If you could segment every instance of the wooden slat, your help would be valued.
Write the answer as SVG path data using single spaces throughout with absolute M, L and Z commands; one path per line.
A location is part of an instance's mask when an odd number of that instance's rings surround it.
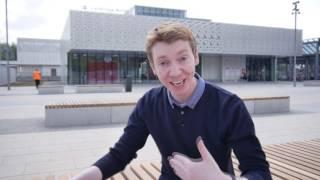
M 287 146 L 283 146 L 275 145 L 271 148 L 276 148 L 281 150 L 282 149 L 286 149 L 288 153 L 292 152 L 292 153 L 294 152 L 300 156 L 306 157 L 307 158 L 312 159 L 316 161 L 318 161 L 319 157 L 318 155 L 312 154 L 302 150 L 303 149 L 294 148 Z
M 155 168 L 160 172 L 161 172 L 161 163 L 159 162 L 152 162 L 151 165 Z
M 291 148 L 292 147 L 299 147 L 304 149 L 311 150 L 311 151 L 316 153 L 320 153 L 320 149 L 314 149 L 315 147 L 318 148 L 320 147 L 320 146 L 318 147 L 316 146 L 318 145 L 314 145 L 304 142 L 302 142 L 298 144 L 289 144 Z
M 300 142 L 302 143 L 300 144 L 308 144 L 312 146 L 315 146 L 320 147 L 320 142 L 318 142 L 310 140 L 305 140 Z
M 290 174 L 294 174 L 296 172 L 300 173 L 299 177 L 302 179 L 320 179 L 320 162 L 319 164 L 320 157 L 314 154 L 320 149 L 316 146 L 312 146 L 312 144 L 307 144 L 303 141 L 299 142 L 296 142 L 277 145 L 265 146 L 264 150 L 266 153 L 267 157 L 273 159 L 273 162 L 276 162 L 278 166 L 282 163 L 282 165 L 290 170 Z
M 286 147 L 288 147 L 299 150 L 302 152 L 308 152 L 306 153 L 311 154 L 316 156 L 320 156 L 320 152 L 316 152 L 318 151 L 315 149 L 309 149 L 309 148 L 305 146 L 301 146 L 300 144 L 294 144 L 296 145 L 290 144 L 286 144 Z
M 313 139 L 309 140 L 304 140 L 307 141 L 316 143 L 320 143 L 320 139 Z
M 136 174 L 136 175 L 139 179 L 148 180 L 153 180 L 153 178 L 146 173 L 143 168 L 142 168 L 140 164 L 134 164 L 132 165 L 131 166 L 132 171 Z
M 141 166 L 153 179 L 159 179 L 160 175 L 160 171 L 159 171 L 155 168 L 149 163 L 142 163 Z
M 319 139 L 314 139 L 310 141 L 312 141 L 320 143 L 320 137 Z
M 127 167 L 122 173 L 126 179 L 133 180 L 139 180 L 139 179 L 136 175 L 132 170 L 130 167 Z
M 320 179 L 320 175 L 319 171 L 316 170 L 300 164 L 286 159 L 284 158 L 280 158 L 277 156 L 273 156 L 275 155 L 268 154 L 268 157 L 278 162 L 280 162 L 287 165 L 291 167 L 297 168 L 301 170 L 305 171 L 319 177 Z
M 292 157 L 301 161 L 307 162 L 312 164 L 316 166 L 320 166 L 320 160 L 317 160 L 316 157 L 307 157 L 310 155 L 303 153 L 302 153 L 298 151 L 294 151 L 291 149 L 287 149 L 283 147 L 282 148 L 276 147 L 265 147 L 264 150 L 268 150 L 276 153 L 283 154 L 281 155 Z
M 305 172 L 298 169 L 294 167 L 289 166 L 283 163 L 276 161 L 272 159 L 267 157 L 267 159 L 270 165 L 270 169 L 272 173 L 275 173 L 280 176 L 284 178 L 285 179 L 291 180 L 296 179 L 304 179 L 302 180 L 313 179 L 309 177 L 304 175 Z
M 123 173 L 118 173 L 112 177 L 111 180 L 125 180 L 125 177 L 121 174 Z
M 273 151 L 282 152 L 286 154 L 290 154 L 296 157 L 299 157 L 310 160 L 311 161 L 319 163 L 320 161 L 318 156 L 311 155 L 307 153 L 299 151 L 300 150 L 290 148 L 285 146 L 275 146 L 271 147 L 266 147 L 264 148 L 269 148 L 273 150 Z
M 313 146 L 319 147 L 320 149 L 320 142 L 310 141 L 304 141 L 304 142 Z
M 270 171 L 272 172 L 271 176 L 272 174 L 272 179 L 280 180 L 284 180 L 291 179 L 289 180 L 293 179 L 291 180 L 299 179 L 297 178 L 296 178 L 287 174 L 287 173 L 282 172 L 281 169 L 283 170 L 284 169 L 280 167 L 280 171 L 279 172 L 279 167 L 275 166 L 273 166 L 275 165 L 270 163 Z M 238 168 L 239 163 L 234 154 L 232 154 L 233 166 L 236 172 L 236 175 L 240 176 L 241 173 L 239 169 Z M 240 173 L 238 174 L 237 175 L 237 170 Z
M 300 164 L 307 167 L 317 170 L 319 173 L 320 175 L 320 163 L 308 159 L 300 156 L 295 156 L 289 153 L 284 153 L 281 151 L 276 151 L 272 149 L 264 148 L 264 150 L 268 155 L 272 155 L 283 159 L 289 160 L 295 163 Z
M 263 148 L 270 166 L 271 175 L 274 180 L 320 180 L 320 139 L 316 139 L 312 140 L 304 141 L 264 146 Z M 161 162 L 144 162 L 139 164 L 129 164 L 125 170 L 113 176 L 110 180 L 153 180 L 158 179 L 161 173 Z M 65 180 L 72 176 L 71 174 L 64 174 L 66 175 L 58 176 L 51 175 L 43 176 L 38 176 L 32 177 L 32 180 Z M 241 172 L 238 168 L 239 163 L 234 154 L 232 154 L 232 159 L 235 173 L 238 177 L 241 173 Z
M 274 175 L 272 175 L 272 179 L 275 180 L 286 180 L 282 178 Z
M 299 143 L 291 143 L 285 144 L 291 147 L 296 147 L 301 148 L 309 152 L 319 155 L 320 153 L 320 149 L 315 148 L 313 148 L 317 146 L 312 146 L 312 147 L 308 145 L 304 144 L 303 143 L 303 142 Z

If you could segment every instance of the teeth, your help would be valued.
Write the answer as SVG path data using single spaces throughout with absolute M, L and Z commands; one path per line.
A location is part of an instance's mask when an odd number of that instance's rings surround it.
M 183 80 L 179 80 L 181 81 L 171 82 L 176 86 L 178 86 L 183 84 Z

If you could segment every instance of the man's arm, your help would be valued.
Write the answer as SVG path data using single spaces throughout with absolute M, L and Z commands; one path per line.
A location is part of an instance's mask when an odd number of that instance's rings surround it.
M 98 167 L 94 166 L 92 166 L 88 168 L 80 172 L 80 173 L 75 176 L 70 179 L 72 180 L 102 180 L 102 174 Z
M 136 152 L 143 147 L 147 139 L 149 132 L 145 124 L 143 117 L 142 118 L 143 112 L 143 107 L 140 100 L 134 110 L 131 114 L 129 118 L 127 126 L 125 127 L 124 132 L 120 138 L 110 150 L 110 151 L 93 164 L 92 166 L 80 173 L 77 177 L 85 179 L 88 177 L 88 180 L 92 180 L 89 177 L 101 179 L 105 179 L 108 178 L 124 169 L 127 164 L 129 164 L 132 159 L 136 157 Z
M 224 129 L 226 130 L 223 137 L 225 137 L 224 141 L 232 148 L 234 153 L 239 161 L 239 168 L 243 174 L 240 174 L 250 180 L 271 180 L 271 174 L 269 169 L 269 165 L 266 159 L 265 153 L 263 151 L 260 143 L 256 135 L 253 121 L 242 100 L 238 97 L 234 95 L 224 106 L 224 120 L 226 121 Z

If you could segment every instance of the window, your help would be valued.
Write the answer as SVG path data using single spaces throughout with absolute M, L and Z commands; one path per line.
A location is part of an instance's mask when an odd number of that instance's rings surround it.
M 57 73 L 56 68 L 52 68 L 51 71 L 51 75 L 52 77 L 56 77 L 57 75 Z

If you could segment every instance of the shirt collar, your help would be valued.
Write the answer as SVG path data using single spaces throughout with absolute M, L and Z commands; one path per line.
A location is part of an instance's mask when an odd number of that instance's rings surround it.
M 205 82 L 203 78 L 197 73 L 195 73 L 195 76 L 197 80 L 197 84 L 195 89 L 193 93 L 189 99 L 184 103 L 180 103 L 174 99 L 174 98 L 171 94 L 169 90 L 167 90 L 167 94 L 170 105 L 174 108 L 174 104 L 180 107 L 186 107 L 186 106 L 192 109 L 194 109 L 195 106 L 198 102 L 203 94 L 205 87 Z

